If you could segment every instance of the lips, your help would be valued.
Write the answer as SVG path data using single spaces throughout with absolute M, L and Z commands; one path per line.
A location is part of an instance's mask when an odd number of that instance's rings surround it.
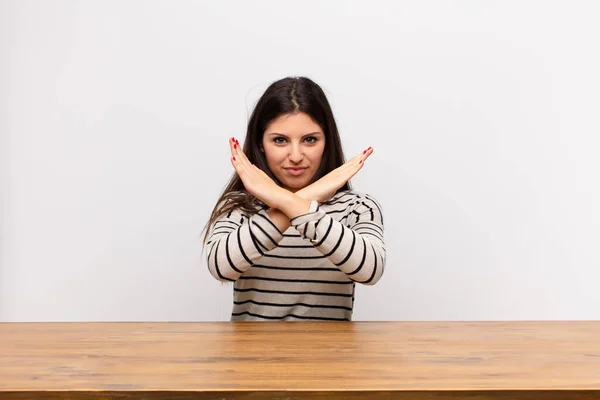
M 287 170 L 290 174 L 295 176 L 300 175 L 307 169 L 305 168 L 286 168 L 286 172 Z

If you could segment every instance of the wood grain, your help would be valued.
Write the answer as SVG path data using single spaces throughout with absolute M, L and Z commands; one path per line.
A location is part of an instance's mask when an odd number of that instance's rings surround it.
M 0 323 L 0 398 L 53 398 L 76 399 L 92 398 L 203 399 L 390 398 L 432 399 L 450 398 L 491 399 L 507 398 L 518 399 L 600 398 L 600 321 L 539 321 L 491 322 L 303 322 L 275 323 L 230 322 L 202 323 Z

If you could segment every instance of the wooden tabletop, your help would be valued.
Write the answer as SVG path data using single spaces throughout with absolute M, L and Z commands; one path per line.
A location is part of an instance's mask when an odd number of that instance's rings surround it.
M 37 398 L 116 398 L 219 398 L 349 398 L 446 398 L 450 396 L 474 398 L 591 398 L 600 399 L 600 321 L 531 321 L 526 322 L 322 322 L 88 323 L 0 323 L 0 398 L 29 398 L 35 393 Z

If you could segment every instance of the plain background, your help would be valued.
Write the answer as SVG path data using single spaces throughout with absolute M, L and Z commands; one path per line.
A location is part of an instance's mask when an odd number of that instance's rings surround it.
M 383 205 L 388 255 L 386 274 L 375 287 L 358 287 L 354 320 L 600 319 L 600 211 L 600 121 L 599 3 L 595 1 L 175 1 L 58 1 L 0 0 L 0 155 L 1 159 L 0 314 L 1 321 L 66 321 L 125 320 L 184 321 L 229 320 L 232 286 L 221 285 L 208 274 L 199 235 L 231 172 L 227 140 L 232 135 L 244 138 L 246 121 L 258 97 L 272 81 L 286 76 L 305 75 L 320 83 L 330 99 L 339 125 L 347 159 L 371 145 L 376 150 L 352 184 L 376 197 Z

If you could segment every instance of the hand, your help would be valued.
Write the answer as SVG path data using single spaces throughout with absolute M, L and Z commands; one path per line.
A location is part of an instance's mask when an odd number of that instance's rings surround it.
M 231 160 L 232 164 L 243 183 L 246 190 L 270 207 L 276 208 L 281 199 L 282 189 L 265 173 L 257 167 L 251 164 L 235 138 L 230 138 L 229 143 L 232 156 Z
M 354 176 L 364 165 L 366 160 L 373 152 L 373 147 L 369 148 L 353 158 L 312 184 L 296 192 L 297 195 L 308 200 L 316 200 L 320 202 L 327 200 L 336 193 L 337 190 L 346 184 L 348 180 Z

